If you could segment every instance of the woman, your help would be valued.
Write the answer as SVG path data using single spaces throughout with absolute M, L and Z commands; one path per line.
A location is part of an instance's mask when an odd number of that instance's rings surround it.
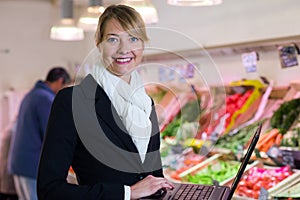
M 160 143 L 159 131 L 153 101 L 145 92 L 141 79 L 135 70 L 141 62 L 144 46 L 144 42 L 148 40 L 144 23 L 140 15 L 133 8 L 123 5 L 110 5 L 100 17 L 95 37 L 97 47 L 101 55 L 101 65 L 97 65 L 91 74 L 87 75 L 79 85 L 61 90 L 55 98 L 49 120 L 39 166 L 38 181 L 38 194 L 39 200 L 80 199 L 84 200 L 93 199 L 138 199 L 152 194 L 161 189 L 174 188 L 173 184 L 166 180 L 163 176 L 159 151 Z M 66 179 L 70 165 L 76 173 L 78 185 L 67 183 Z

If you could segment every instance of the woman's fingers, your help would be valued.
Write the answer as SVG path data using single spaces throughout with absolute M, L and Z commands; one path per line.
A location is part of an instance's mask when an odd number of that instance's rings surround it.
M 144 179 L 140 181 L 132 186 L 131 187 L 131 196 L 133 199 L 148 196 L 153 194 L 159 190 L 162 189 L 173 189 L 174 187 L 173 183 L 172 183 L 165 178 L 159 177 L 155 177 L 151 175 L 149 175 Z

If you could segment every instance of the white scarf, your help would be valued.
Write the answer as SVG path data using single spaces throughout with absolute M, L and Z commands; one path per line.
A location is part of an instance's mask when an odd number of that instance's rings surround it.
M 133 71 L 131 74 L 130 84 L 127 83 L 120 78 L 114 75 L 107 70 L 103 66 L 95 65 L 91 74 L 97 82 L 104 90 L 108 96 L 116 110 L 138 150 L 141 158 L 142 162 L 144 162 L 151 133 L 152 129 L 152 125 L 150 119 L 151 109 L 151 101 L 150 97 L 146 93 L 142 81 L 137 71 Z

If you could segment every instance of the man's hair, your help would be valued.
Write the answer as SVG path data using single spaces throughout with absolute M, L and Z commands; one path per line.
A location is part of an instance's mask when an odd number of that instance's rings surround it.
M 70 83 L 71 79 L 70 81 L 70 76 L 66 70 L 62 67 L 55 67 L 51 69 L 50 70 L 47 75 L 46 80 L 46 81 L 50 82 L 54 82 L 61 78 L 63 78 L 63 84 L 67 84 Z

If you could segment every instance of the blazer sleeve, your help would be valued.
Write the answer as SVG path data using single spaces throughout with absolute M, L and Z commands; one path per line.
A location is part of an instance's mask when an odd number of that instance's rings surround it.
M 105 184 L 97 183 L 93 185 L 81 185 L 69 184 L 67 181 L 68 170 L 71 165 L 77 142 L 77 132 L 73 121 L 72 108 L 72 92 L 71 88 L 65 88 L 59 92 L 56 96 L 51 109 L 42 151 L 40 159 L 37 181 L 37 191 L 39 200 L 64 200 L 68 199 L 77 200 L 121 199 L 124 199 L 124 186 L 121 184 Z

